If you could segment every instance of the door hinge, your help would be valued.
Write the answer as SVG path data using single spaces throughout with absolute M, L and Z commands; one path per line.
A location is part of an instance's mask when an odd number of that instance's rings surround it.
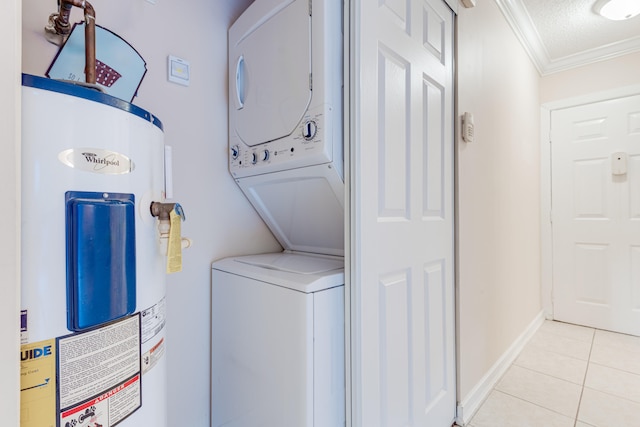
M 312 16 L 312 0 L 309 0 L 308 4 L 309 10 L 309 16 Z
M 312 73 L 310 73 L 309 76 L 309 88 L 311 92 L 313 89 L 313 82 Z

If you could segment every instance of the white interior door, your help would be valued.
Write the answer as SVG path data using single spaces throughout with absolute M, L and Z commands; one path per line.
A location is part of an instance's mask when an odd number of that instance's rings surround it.
M 351 169 L 351 228 L 352 418 L 354 427 L 400 426 L 450 427 L 455 417 L 453 174 L 453 13 L 443 0 L 395 0 L 379 1 L 362 0 L 353 2 L 352 36 L 351 93 L 352 98 Z
M 554 319 L 640 336 L 640 95 L 621 98 L 553 111 L 551 117 L 552 141 L 552 219 L 553 241 L 553 289 Z

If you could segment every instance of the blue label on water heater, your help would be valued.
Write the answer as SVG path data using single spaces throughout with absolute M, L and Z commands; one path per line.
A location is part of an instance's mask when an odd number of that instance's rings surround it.
M 72 331 L 85 330 L 119 318 L 134 312 L 136 305 L 135 211 L 134 194 L 79 192 L 66 192 L 66 199 L 67 310 L 67 328 Z

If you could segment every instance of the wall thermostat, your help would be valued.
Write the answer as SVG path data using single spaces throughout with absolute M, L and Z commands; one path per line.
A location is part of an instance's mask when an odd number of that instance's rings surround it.
M 169 55 L 168 58 L 168 80 L 171 82 L 186 86 L 189 86 L 190 78 L 190 66 L 189 62 L 177 57 Z
M 474 138 L 474 121 L 473 116 L 470 112 L 465 112 L 462 117 L 462 137 L 463 141 L 468 143 L 473 142 Z

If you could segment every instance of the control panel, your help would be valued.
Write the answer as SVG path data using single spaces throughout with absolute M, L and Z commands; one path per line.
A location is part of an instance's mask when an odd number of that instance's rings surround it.
M 320 108 L 314 115 L 310 110 L 302 119 L 294 131 L 289 135 L 285 137 L 253 146 L 245 145 L 235 132 L 230 136 L 229 157 L 229 168 L 232 175 L 236 178 L 273 172 L 300 167 L 326 163 L 333 160 L 331 133 L 326 134 L 325 129 L 331 129 L 329 122 L 330 114 L 325 117 L 324 111 L 331 113 L 331 109 Z

